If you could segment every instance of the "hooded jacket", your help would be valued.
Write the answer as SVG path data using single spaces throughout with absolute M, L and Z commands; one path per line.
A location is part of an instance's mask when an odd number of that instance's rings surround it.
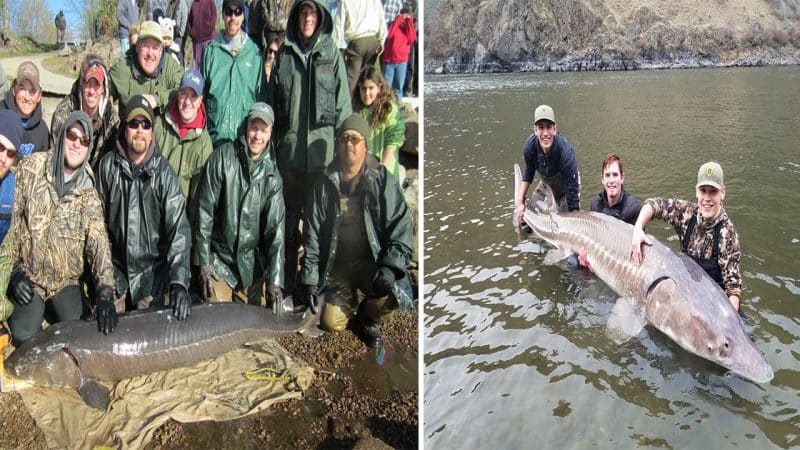
M 218 276 L 222 277 L 230 286 L 246 288 L 252 285 L 254 279 L 262 274 L 267 285 L 283 287 L 284 277 L 284 231 L 285 213 L 282 190 L 284 185 L 274 162 L 271 144 L 266 148 L 261 160 L 250 162 L 243 125 L 239 138 L 216 149 L 209 159 L 198 184 L 193 255 L 193 263 L 199 267 L 211 265 Z
M 30 154 L 33 152 L 43 152 L 47 151 L 49 147 L 50 133 L 48 126 L 42 118 L 42 106 L 40 101 L 28 121 L 27 125 L 24 125 L 24 130 L 19 152 L 25 154 Z M 0 109 L 7 109 L 16 113 L 19 118 L 20 116 L 15 100 L 13 88 L 6 92 L 5 98 L 0 106 Z
M 154 129 L 154 137 L 163 156 L 178 176 L 183 194 L 189 199 L 189 193 L 193 192 L 192 185 L 196 183 L 205 164 L 213 149 L 212 142 L 204 120 L 201 127 L 190 129 L 182 139 L 179 134 L 179 125 L 172 119 L 169 109 L 156 118 Z M 205 106 L 201 102 L 198 114 L 205 114 Z M 178 101 L 176 96 L 174 101 Z
M 236 55 L 232 54 L 222 43 L 219 37 L 212 41 L 204 51 L 200 70 L 205 80 L 204 95 L 204 102 L 207 107 L 208 129 L 215 147 L 225 142 L 237 140 L 237 130 L 247 115 L 252 104 L 263 95 L 265 79 L 261 52 L 243 30 L 241 35 L 245 42 Z
M 94 185 L 94 176 L 86 160 L 68 182 L 64 178 L 64 143 L 66 132 L 77 122 L 87 131 L 86 135 L 91 137 L 91 126 L 85 113 L 77 111 L 69 115 L 52 151 L 37 153 L 21 161 L 17 170 L 17 182 L 12 223 L 13 233 L 13 253 L 14 271 L 23 271 L 32 282 L 36 291 L 42 299 L 48 299 L 68 285 L 77 285 L 86 267 L 90 268 L 95 286 L 107 285 L 113 286 L 114 282 L 109 243 L 103 216 L 103 207 Z
M 191 37 L 193 42 L 198 43 L 210 40 L 214 38 L 215 27 L 217 19 L 217 11 L 213 0 L 194 0 L 190 7 L 187 29 L 187 34 Z
M 94 135 L 87 159 L 90 166 L 95 171 L 100 159 L 105 153 L 115 148 L 115 140 L 120 122 L 118 111 L 111 98 L 108 71 L 104 65 L 98 64 L 104 72 L 104 93 L 99 102 L 96 118 L 91 118 L 99 127 L 93 131 Z M 60 135 L 61 130 L 68 115 L 73 111 L 82 109 L 82 88 L 81 75 L 74 83 L 70 94 L 62 99 L 56 107 L 51 119 L 51 148 L 53 145 L 53 138 Z
M 133 95 L 152 94 L 157 98 L 158 109 L 163 111 L 169 102 L 170 93 L 178 88 L 184 71 L 183 67 L 173 58 L 166 51 L 162 52 L 162 56 L 158 66 L 152 75 L 145 74 L 138 65 L 136 46 L 131 46 L 126 55 L 115 63 L 110 70 L 111 83 L 113 88 L 112 95 L 118 99 L 121 111 Z
M 299 14 L 301 2 L 296 2 L 291 10 L 287 24 L 286 41 L 277 54 L 267 90 L 267 101 L 272 107 L 276 115 L 273 137 L 276 144 L 277 163 L 281 171 L 287 170 L 307 173 L 322 172 L 334 157 L 334 132 L 352 112 L 345 66 L 336 44 L 331 37 L 332 27 L 331 16 L 326 6 L 315 0 L 320 16 L 316 31 L 306 52 L 299 31 Z
M 378 266 L 391 268 L 398 275 L 392 290 L 397 301 L 404 310 L 411 307 L 410 288 L 408 278 L 404 276 L 412 250 L 413 225 L 407 206 L 396 179 L 390 175 L 374 156 L 367 154 L 365 170 L 360 180 L 365 230 L 374 261 Z M 334 266 L 336 253 L 340 210 L 340 178 L 338 161 L 336 159 L 324 172 L 315 176 L 304 214 L 303 244 L 305 251 L 299 282 L 304 285 L 315 285 L 321 290 Z
M 99 164 L 97 188 L 104 206 L 106 224 L 111 245 L 117 292 L 120 297 L 129 291 L 133 304 L 149 296 L 155 299 L 167 292 L 170 283 L 188 287 L 191 232 L 186 214 L 186 201 L 175 173 L 160 153 L 154 139 L 148 151 L 150 157 L 140 166 L 133 166 L 127 155 L 127 145 L 124 132 L 120 132 L 116 150 L 103 156 Z

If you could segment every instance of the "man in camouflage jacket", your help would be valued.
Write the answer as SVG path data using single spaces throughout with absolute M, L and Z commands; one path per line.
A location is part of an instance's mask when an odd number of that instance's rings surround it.
M 93 137 L 90 119 L 83 111 L 75 111 L 68 116 L 54 149 L 49 152 L 37 152 L 21 162 L 17 171 L 17 181 L 12 222 L 13 243 L 12 260 L 13 267 L 8 288 L 8 295 L 16 305 L 8 323 L 16 346 L 40 331 L 45 309 L 45 302 L 50 301 L 57 321 L 73 320 L 81 317 L 84 303 L 83 293 L 79 281 L 87 267 L 90 273 L 90 290 L 99 301 L 113 296 L 113 269 L 101 202 L 94 185 L 94 175 L 87 163 L 86 157 Z

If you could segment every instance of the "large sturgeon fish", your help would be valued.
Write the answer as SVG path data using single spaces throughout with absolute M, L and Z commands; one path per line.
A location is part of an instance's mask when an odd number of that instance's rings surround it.
M 653 246 L 644 246 L 642 265 L 637 265 L 629 259 L 630 246 L 633 226 L 610 216 L 593 212 L 558 213 L 552 192 L 547 186 L 544 200 L 534 202 L 533 208 L 526 206 L 524 220 L 538 236 L 555 246 L 566 255 L 585 249 L 591 269 L 621 297 L 614 306 L 608 325 L 611 335 L 620 341 L 638 334 L 647 322 L 688 351 L 717 364 L 755 382 L 766 383 L 773 378 L 773 370 L 748 336 L 741 319 L 720 287 L 688 256 L 675 252 L 650 235 Z M 521 177 L 519 165 L 515 165 L 516 190 L 520 188 Z
M 107 392 L 96 392 L 99 386 L 95 381 L 116 381 L 157 371 L 190 365 L 199 361 L 212 358 L 239 347 L 244 343 L 296 333 L 309 332 L 318 322 L 318 316 L 301 316 L 288 313 L 276 317 L 271 310 L 262 307 L 231 303 L 193 305 L 190 316 L 182 321 L 176 320 L 169 309 L 120 316 L 118 325 L 113 333 L 106 335 L 98 332 L 96 322 L 72 321 L 57 323 L 38 333 L 15 350 L 6 361 L 6 367 L 11 375 L 39 386 L 76 388 L 90 405 L 103 408 L 107 401 Z

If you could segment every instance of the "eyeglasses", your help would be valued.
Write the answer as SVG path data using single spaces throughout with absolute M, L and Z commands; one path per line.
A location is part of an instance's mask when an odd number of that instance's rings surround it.
M 339 142 L 343 144 L 352 143 L 353 145 L 357 145 L 363 141 L 365 140 L 359 136 L 351 135 L 344 134 L 339 137 Z
M 151 122 L 145 119 L 140 120 L 138 119 L 134 119 L 130 121 L 129 121 L 127 125 L 129 129 L 135 129 L 139 128 L 140 124 L 143 130 L 150 130 L 152 126 Z
M 0 145 L 0 153 L 5 152 L 7 153 L 7 157 L 10 158 L 15 158 L 17 154 L 17 150 L 7 148 L 1 144 Z
M 238 17 L 243 15 L 243 10 L 240 8 L 234 9 L 236 10 L 229 8 L 225 8 L 223 11 L 225 16 L 232 16 L 234 15 Z
M 88 147 L 90 143 L 90 138 L 86 136 L 80 136 L 76 133 L 72 131 L 68 131 L 66 135 L 67 139 L 74 142 L 74 141 L 79 140 L 81 145 L 85 147 Z

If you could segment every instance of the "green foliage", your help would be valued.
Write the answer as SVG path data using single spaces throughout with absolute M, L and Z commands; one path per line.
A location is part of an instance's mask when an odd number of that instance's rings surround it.
M 95 26 L 99 27 L 99 32 L 101 37 L 116 36 L 118 29 L 118 25 L 116 17 L 117 4 L 117 0 L 100 0 L 98 5 L 92 7 L 86 16 L 87 20 L 86 26 L 90 32 L 89 35 L 95 37 Z

